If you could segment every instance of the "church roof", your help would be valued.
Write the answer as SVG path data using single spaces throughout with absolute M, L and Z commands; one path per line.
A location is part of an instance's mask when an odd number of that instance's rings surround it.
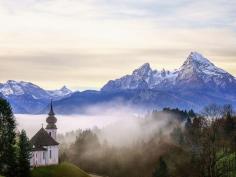
M 41 149 L 45 146 L 52 146 L 59 145 L 59 143 L 50 136 L 47 131 L 43 128 L 42 128 L 31 138 L 30 143 L 32 144 L 33 148 L 33 149 L 37 149 L 37 148 Z
M 47 149 L 43 147 L 35 147 L 35 145 L 32 149 L 32 151 L 47 151 Z

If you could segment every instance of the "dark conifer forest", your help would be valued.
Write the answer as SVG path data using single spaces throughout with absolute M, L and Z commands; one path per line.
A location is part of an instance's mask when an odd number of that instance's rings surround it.
M 0 99 L 0 175 L 3 175 L 7 177 L 29 177 L 30 175 L 30 153 L 31 147 L 25 131 L 23 130 L 19 133 L 17 135 L 16 130 L 16 124 L 14 116 L 12 112 L 10 104 L 5 100 L 1 98 Z

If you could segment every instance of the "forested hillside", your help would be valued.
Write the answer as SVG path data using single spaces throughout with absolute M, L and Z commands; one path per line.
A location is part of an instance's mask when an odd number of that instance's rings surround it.
M 66 160 L 78 165 L 83 169 L 87 171 L 112 177 L 135 177 L 139 176 L 160 177 L 234 177 L 236 173 L 236 118 L 233 114 L 232 106 L 228 105 L 222 107 L 214 105 L 209 105 L 201 115 L 197 115 L 192 111 L 181 111 L 177 109 L 171 109 L 167 108 L 160 112 L 155 111 L 148 115 L 144 119 L 140 119 L 139 124 L 143 130 L 143 134 L 147 133 L 150 126 L 156 123 L 160 124 L 160 119 L 164 116 L 168 120 L 160 129 L 156 129 L 147 137 L 134 141 L 128 145 L 117 146 L 105 140 L 101 141 L 101 135 L 104 130 L 88 130 L 80 132 L 75 141 L 75 142 L 65 148 L 61 155 L 61 161 Z M 131 137 L 132 131 L 126 133 Z

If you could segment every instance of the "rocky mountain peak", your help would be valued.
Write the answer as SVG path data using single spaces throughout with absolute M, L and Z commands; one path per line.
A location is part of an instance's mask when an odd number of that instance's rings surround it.
M 198 68 L 202 66 L 207 67 L 212 66 L 210 67 L 215 67 L 215 65 L 209 61 L 209 60 L 199 53 L 197 52 L 191 52 L 184 63 L 181 67 L 181 69 L 190 68 L 190 67 L 194 68 Z
M 146 63 L 144 64 L 137 69 L 133 71 L 133 75 L 144 76 L 149 74 L 153 71 L 152 70 L 149 63 Z
M 72 92 L 68 87 L 64 85 L 60 90 L 66 92 L 70 92 L 71 93 Z
M 186 73 L 190 73 L 194 72 L 195 73 L 202 73 L 208 75 L 209 77 L 214 76 L 212 75 L 218 76 L 221 74 L 228 74 L 227 72 L 220 68 L 219 68 L 216 66 L 209 60 L 199 53 L 197 52 L 191 52 L 189 56 L 188 56 L 186 60 L 179 70 L 182 72 Z
M 8 84 L 17 84 L 18 82 L 13 80 L 9 80 L 5 83 Z
M 191 52 L 187 58 L 184 63 L 179 69 L 172 72 L 164 69 L 163 68 L 160 72 L 156 70 L 152 70 L 149 63 L 146 63 L 137 69 L 135 69 L 131 75 L 127 75 L 118 79 L 109 82 L 104 86 L 102 90 L 139 89 L 147 88 L 152 89 L 162 89 L 179 88 L 183 87 L 186 88 L 192 86 L 194 87 L 197 86 L 204 88 L 209 87 L 213 88 L 213 87 L 221 89 L 222 88 L 226 88 L 231 82 L 234 85 L 236 82 L 234 77 L 222 69 L 221 69 L 216 66 L 210 61 L 198 52 Z

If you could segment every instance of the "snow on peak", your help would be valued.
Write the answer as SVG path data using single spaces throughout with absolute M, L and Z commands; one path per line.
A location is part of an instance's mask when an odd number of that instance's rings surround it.
M 6 97 L 13 96 L 17 96 L 30 95 L 35 99 L 47 98 L 48 97 L 47 92 L 38 86 L 33 84 L 29 82 L 20 81 L 8 80 L 6 83 L 0 84 L 0 92 Z
M 187 59 L 184 63 L 179 70 L 187 74 L 194 73 L 192 72 L 198 73 L 202 73 L 206 74 L 210 76 L 222 74 L 226 74 L 227 72 L 217 67 L 209 60 L 199 53 L 197 52 L 191 52 Z
M 150 66 L 150 64 L 149 63 L 145 63 L 138 68 L 140 69 L 151 69 Z
M 8 84 L 17 84 L 18 82 L 13 80 L 9 80 L 5 83 Z
M 23 95 L 24 93 L 24 91 L 21 86 L 17 81 L 12 80 L 8 80 L 5 84 L 2 84 L 0 88 L 0 92 L 5 96 L 14 95 L 12 94 L 17 95 Z
M 216 85 L 227 85 L 228 81 L 235 82 L 235 80 L 233 76 L 221 69 L 217 67 L 201 54 L 197 52 L 191 52 L 184 63 L 178 70 L 170 71 L 163 69 L 160 71 L 152 70 L 149 63 L 146 63 L 137 69 L 135 69 L 131 75 L 127 75 L 113 81 L 108 82 L 101 90 L 126 89 L 132 89 L 147 88 L 152 89 L 169 88 L 174 87 L 183 83 L 199 82 L 203 82 L 202 84 L 212 83 Z
M 56 90 L 48 90 L 50 91 L 45 90 L 34 84 L 29 82 L 21 81 L 8 80 L 6 83 L 0 83 L 0 93 L 2 93 L 5 97 L 14 96 L 19 96 L 27 94 L 32 96 L 32 98 L 37 99 L 42 99 L 57 98 L 64 97 L 64 96 L 72 93 L 71 89 L 70 91 L 66 86 L 64 86 L 60 89 Z
M 168 70 L 166 70 L 163 68 L 160 73 L 161 76 L 164 77 L 168 76 L 169 75 L 173 73 Z
M 189 60 L 191 60 L 201 63 L 211 63 L 212 64 L 210 61 L 201 54 L 197 52 L 191 52 L 189 56 L 188 57 Z
M 72 93 L 72 91 L 65 86 L 64 85 L 61 89 L 55 90 L 49 90 L 47 91 L 50 96 L 55 97 L 63 97 Z
M 212 63 L 206 58 L 204 56 L 197 52 L 191 52 L 184 63 L 183 64 L 181 68 L 180 69 L 191 67 L 195 68 L 199 68 L 199 66 L 210 66 L 215 67 L 213 63 Z
M 69 92 L 73 92 L 64 85 L 60 90 L 66 92 L 64 91 Z
M 142 76 L 150 74 L 151 71 L 152 73 L 152 70 L 149 63 L 146 63 L 144 64 L 137 69 L 133 71 L 133 75 L 137 75 Z

